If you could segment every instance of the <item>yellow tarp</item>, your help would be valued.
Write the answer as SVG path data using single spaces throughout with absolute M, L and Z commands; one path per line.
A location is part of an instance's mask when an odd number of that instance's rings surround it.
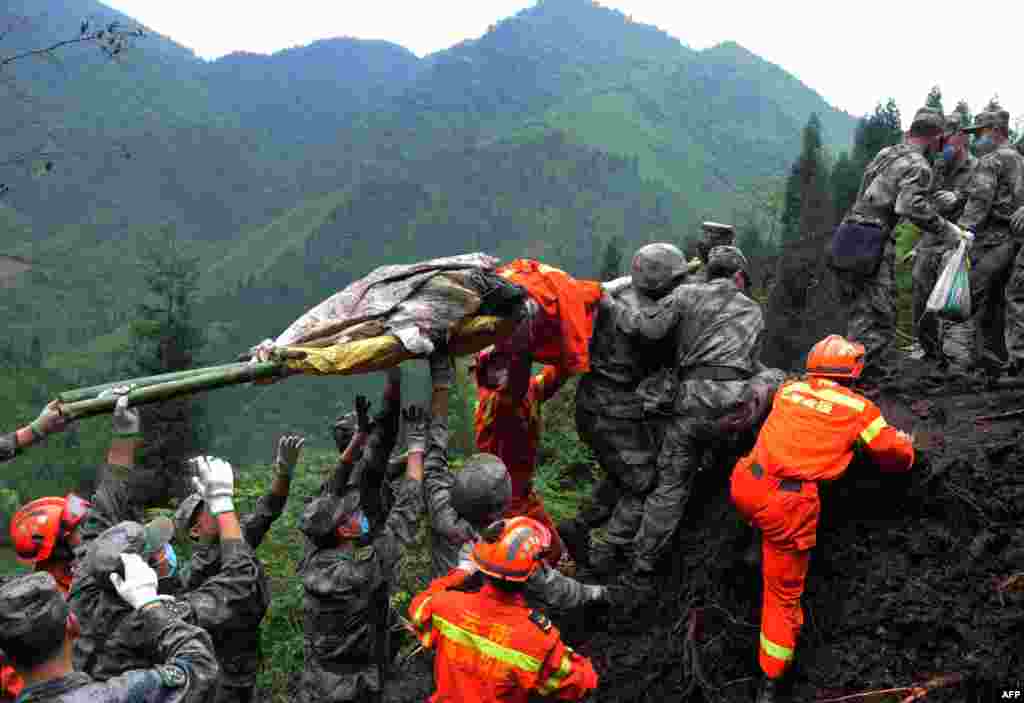
M 408 352 L 396 336 L 388 334 L 326 347 L 291 346 L 287 350 L 306 352 L 306 358 L 289 360 L 286 365 L 293 371 L 313 375 L 352 375 L 376 372 L 393 367 L 416 356 Z M 455 327 L 451 335 L 450 350 L 456 357 L 473 354 L 509 335 L 515 328 L 519 321 L 491 316 L 474 316 L 465 319 Z

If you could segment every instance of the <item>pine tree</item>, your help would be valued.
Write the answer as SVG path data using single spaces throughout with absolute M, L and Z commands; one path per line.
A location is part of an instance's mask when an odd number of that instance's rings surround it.
M 861 170 L 884 148 L 899 143 L 903 138 L 900 111 L 891 97 L 884 106 L 878 104 L 873 115 L 859 122 L 855 132 L 855 140 L 853 152 L 850 157 Z
M 613 280 L 621 275 L 622 260 L 621 241 L 619 237 L 615 236 L 610 239 L 607 243 L 604 252 L 603 262 L 600 275 L 600 280 L 605 281 L 609 281 Z
M 41 368 L 43 361 L 43 356 L 41 340 L 37 334 L 32 337 L 28 360 L 31 368 Z
M 203 344 L 203 336 L 193 319 L 199 273 L 199 260 L 185 253 L 172 228 L 166 228 L 146 242 L 139 257 L 149 294 L 137 307 L 137 318 L 131 325 L 137 366 L 142 374 L 154 374 L 183 370 L 194 366 L 195 356 Z M 144 437 L 143 464 L 159 473 L 169 483 L 173 493 L 181 493 L 184 488 L 184 461 L 197 454 L 202 442 L 202 406 L 196 399 L 182 398 L 142 408 Z
M 944 114 L 941 90 L 937 84 L 931 88 L 925 102 L 925 106 L 931 108 L 935 109 Z
M 1002 110 L 1000 103 L 998 94 L 995 94 L 989 101 L 984 110 L 989 112 Z
M 954 112 L 959 114 L 960 123 L 962 127 L 969 127 L 972 121 L 972 115 L 968 103 L 964 100 L 961 99 L 957 104 Z
M 781 214 L 780 218 L 782 239 L 783 243 L 799 239 L 800 234 L 799 229 L 801 203 L 800 180 L 800 163 L 799 158 L 791 167 L 790 172 L 786 180 Z
M 836 222 L 840 220 L 852 206 L 857 196 L 863 171 L 850 157 L 845 151 L 840 154 L 832 170 L 831 179 L 831 189 L 833 201 L 833 211 Z
M 799 179 L 800 189 L 800 209 L 799 228 L 800 236 L 806 236 L 825 233 L 831 229 L 833 222 L 833 216 L 829 185 L 829 174 L 821 134 L 821 123 L 817 113 L 812 113 L 804 130 L 802 153 L 800 159 Z

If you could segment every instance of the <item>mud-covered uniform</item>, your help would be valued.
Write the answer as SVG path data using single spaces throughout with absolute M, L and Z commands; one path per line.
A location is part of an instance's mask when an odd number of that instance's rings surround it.
M 76 671 L 63 677 L 26 687 L 17 700 L 21 703 L 150 703 L 202 703 L 210 698 L 217 681 L 217 666 L 208 634 L 200 628 L 186 623 L 177 616 L 174 609 L 161 604 L 144 609 L 135 619 L 135 637 L 148 646 L 158 664 L 150 664 L 101 681 L 94 680 L 88 674 Z
M 233 683 L 238 680 L 251 681 L 242 691 L 251 690 L 258 661 L 258 641 L 259 625 L 269 605 L 270 596 L 268 579 L 252 548 L 243 540 L 224 540 L 212 548 L 219 558 L 205 552 L 206 568 L 192 569 L 184 575 L 199 586 L 177 594 L 170 607 L 183 619 L 208 631 L 218 654 L 224 657 L 220 664 L 221 680 L 216 700 L 234 700 L 220 697 L 238 693 Z M 117 594 L 104 575 L 91 574 L 83 559 L 79 559 L 69 599 L 70 606 L 78 617 L 83 632 L 74 645 L 75 668 L 103 681 L 129 670 L 153 666 L 152 649 L 143 638 L 137 615 Z M 79 554 L 104 531 L 124 520 L 144 522 L 143 507 L 152 499 L 154 488 L 145 471 L 108 465 L 103 468 L 105 475 L 93 497 L 91 509 L 80 525 L 82 544 Z M 255 535 L 266 518 L 259 509 L 248 523 L 251 535 Z
M 510 380 L 522 376 L 523 383 L 510 382 L 506 388 L 493 389 L 478 385 L 475 418 L 475 436 L 478 451 L 495 455 L 502 460 L 511 475 L 512 495 L 504 513 L 505 517 L 525 516 L 533 518 L 549 529 L 553 538 L 549 561 L 557 565 L 564 549 L 555 525 L 545 509 L 542 499 L 532 487 L 541 437 L 542 417 L 542 405 L 556 394 L 568 377 L 555 366 L 545 366 L 541 373 L 531 376 L 528 369 L 509 370 Z M 530 364 L 529 357 L 519 357 L 512 364 Z
M 869 369 L 882 366 L 894 342 L 896 325 L 895 242 L 892 232 L 899 219 L 905 218 L 925 232 L 940 233 L 949 232 L 949 223 L 937 213 L 931 198 L 933 174 L 928 161 L 918 147 L 907 144 L 898 144 L 881 150 L 866 168 L 856 201 L 844 218 L 836 236 L 848 233 L 847 240 L 869 239 L 879 235 L 887 237 L 875 274 L 860 274 L 849 271 L 838 271 L 843 298 L 850 306 L 847 339 L 862 343 L 867 349 L 866 365 Z M 863 231 L 863 237 L 858 233 L 857 228 Z
M 975 358 L 999 356 L 993 347 L 999 327 L 1005 321 L 998 318 L 999 296 L 1006 292 L 1005 339 L 1010 361 L 1024 359 L 1024 257 L 1018 255 L 1020 243 L 1011 232 L 1009 221 L 1016 209 L 1024 205 L 1024 158 L 1007 143 L 981 159 L 969 183 L 966 203 L 958 225 L 975 233 L 975 239 L 970 249 L 971 269 L 972 318 L 976 327 Z
M 576 396 L 575 417 L 578 434 L 591 449 L 613 485 L 617 498 L 610 512 L 605 538 L 609 546 L 622 550 L 631 544 L 642 520 L 644 499 L 654 487 L 657 470 L 657 455 L 660 447 L 659 424 L 656 418 L 645 419 L 642 398 L 636 393 L 639 383 L 673 360 L 671 345 L 646 343 L 621 331 L 611 309 L 602 308 L 595 322 L 595 331 L 590 346 L 591 370 L 580 380 Z M 655 303 L 629 287 L 614 298 L 619 305 L 636 310 Z M 602 515 L 595 513 L 590 524 L 581 525 L 582 530 L 596 526 Z M 599 492 L 595 487 L 595 503 L 600 503 Z
M 253 589 L 248 582 L 248 575 L 243 576 L 237 592 L 253 600 L 248 606 L 235 599 L 230 603 L 227 617 L 209 608 L 194 609 L 195 623 L 209 631 L 213 638 L 221 670 L 220 683 L 215 699 L 216 703 L 251 700 L 262 656 L 260 644 L 259 627 L 270 604 L 271 593 L 269 579 L 261 562 L 255 558 L 258 569 L 254 574 L 259 583 Z M 191 560 L 183 566 L 180 576 L 181 590 L 178 597 L 190 602 L 194 600 L 192 592 L 218 576 L 222 569 L 222 547 L 217 544 L 195 545 Z M 240 521 L 243 540 L 254 554 L 275 520 L 282 514 L 287 499 L 269 492 L 258 500 L 255 510 L 245 515 Z M 228 582 L 223 579 L 219 582 L 223 585 Z
M 912 274 L 913 322 L 917 331 L 917 338 L 926 355 L 933 357 L 942 357 L 942 342 L 939 317 L 931 314 L 925 316 L 926 302 L 940 275 L 943 254 L 956 243 L 948 240 L 944 233 L 925 231 L 917 245 Z M 956 201 L 939 211 L 946 219 L 955 220 L 963 210 L 967 200 L 967 187 L 979 160 L 969 153 L 951 169 L 944 171 L 934 179 L 934 191 L 949 191 L 957 196 Z
M 764 321 L 760 305 L 745 295 L 731 279 L 717 279 L 707 283 L 681 285 L 657 305 L 640 309 L 616 308 L 619 328 L 627 335 L 639 335 L 653 342 L 674 336 L 676 349 L 676 389 L 672 392 L 671 417 L 667 423 L 658 462 L 658 483 L 645 500 L 643 517 L 634 541 L 635 552 L 634 571 L 649 574 L 655 570 L 657 561 L 667 548 L 681 517 L 704 452 L 719 434 L 718 420 L 735 412 L 751 402 L 752 385 L 748 381 L 762 369 L 759 357 Z
M 434 650 L 435 692 L 429 700 L 433 703 L 488 703 L 493 702 L 526 703 L 531 693 L 560 700 L 578 701 L 597 686 L 598 677 L 590 661 L 562 643 L 559 631 L 541 612 L 531 610 L 522 593 L 507 593 L 488 583 L 478 593 L 445 590 L 443 580 L 438 580 L 412 601 L 408 612 L 424 648 Z
M 448 432 L 447 417 L 432 417 L 428 431 L 424 468 L 423 493 L 430 524 L 431 556 L 431 573 L 434 578 L 445 576 L 454 569 L 472 562 L 469 555 L 478 536 L 472 525 L 458 514 L 452 504 L 451 494 L 454 483 L 454 476 L 449 469 L 447 454 Z M 527 594 L 531 601 L 555 609 L 570 609 L 596 599 L 591 589 L 547 566 L 542 566 L 527 582 Z
M 6 434 L 0 434 L 0 463 L 6 462 L 12 460 L 18 455 L 19 451 L 17 442 L 16 433 L 8 433 Z
M 811 550 L 815 544 L 820 507 L 817 482 L 836 479 L 849 467 L 856 446 L 863 447 L 883 471 L 907 471 L 914 463 L 914 450 L 908 437 L 888 425 L 877 406 L 866 398 L 834 382 L 819 377 L 783 383 L 775 397 L 773 407 L 752 452 L 737 463 L 731 478 L 732 498 L 742 516 L 763 532 L 763 602 L 760 638 L 760 664 L 767 677 L 780 678 L 791 663 L 804 616 L 800 604 Z
M 307 539 L 307 552 L 298 570 L 304 589 L 304 640 L 305 668 L 300 679 L 299 700 L 305 703 L 375 700 L 380 696 L 387 670 L 395 653 L 392 632 L 396 619 L 390 607 L 390 598 L 403 548 L 415 540 L 423 499 L 421 483 L 401 478 L 392 485 L 395 497 L 394 507 L 385 507 L 381 489 L 389 460 L 398 436 L 400 403 L 397 395 L 385 400 L 384 408 L 375 418 L 364 450 L 354 465 L 341 463 L 322 489 L 322 496 L 341 496 L 358 485 L 363 510 L 374 530 L 372 539 L 366 544 L 320 548 Z

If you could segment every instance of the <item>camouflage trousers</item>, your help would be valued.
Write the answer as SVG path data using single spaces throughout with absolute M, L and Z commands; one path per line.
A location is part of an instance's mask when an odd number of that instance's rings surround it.
M 706 419 L 683 416 L 675 416 L 665 426 L 662 448 L 658 458 L 658 478 L 657 485 L 644 501 L 642 521 L 634 542 L 635 554 L 633 568 L 634 572 L 650 572 L 655 570 L 657 563 L 667 550 L 686 507 L 696 474 L 700 471 L 705 452 L 711 445 L 716 436 L 715 423 Z
M 1018 252 L 1014 259 L 1009 280 L 1005 288 L 1006 302 L 1005 327 L 1005 343 L 1010 362 L 1016 362 L 1024 360 L 1024 249 L 1018 244 Z
M 1011 319 L 1010 309 L 1021 310 L 1024 306 L 1024 282 L 1016 272 L 1017 244 L 998 232 L 978 236 L 970 250 L 971 269 L 970 274 L 972 305 L 972 318 L 975 330 L 974 354 L 976 362 L 986 358 L 998 359 L 1002 356 L 1003 324 Z M 1011 331 L 1011 326 L 1006 324 L 1005 339 L 1009 349 L 1012 342 L 1019 348 L 1024 338 L 1020 331 Z M 1013 313 L 1013 320 L 1021 319 L 1019 314 Z M 1006 309 L 1005 318 L 1003 312 L 1005 302 Z M 1014 301 L 1011 305 L 1011 294 Z
M 947 248 L 943 247 L 918 247 L 912 273 L 912 309 L 913 323 L 917 339 L 927 357 L 942 357 L 942 339 L 943 321 L 933 313 L 926 314 L 926 303 L 938 280 L 942 267 L 942 257 Z
M 845 271 L 837 272 L 842 300 L 849 308 L 847 338 L 865 345 L 866 353 L 865 368 L 883 366 L 893 346 L 896 328 L 895 242 L 890 238 L 883 251 L 882 260 L 875 275 L 868 277 Z
M 659 423 L 640 419 L 611 417 L 592 413 L 577 407 L 576 420 L 578 434 L 591 449 L 607 476 L 606 481 L 615 483 L 614 491 L 604 482 L 595 489 L 596 505 L 591 507 L 591 523 L 586 527 L 594 527 L 604 511 L 597 508 L 608 495 L 616 498 L 605 528 L 595 536 L 595 541 L 619 549 L 626 549 L 631 545 L 640 526 L 646 497 L 655 486 L 659 443 Z

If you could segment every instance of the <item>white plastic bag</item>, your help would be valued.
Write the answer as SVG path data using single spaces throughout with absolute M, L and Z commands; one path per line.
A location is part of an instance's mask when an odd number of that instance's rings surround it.
M 971 300 L 969 276 L 970 264 L 967 252 L 969 241 L 963 238 L 956 249 L 945 255 L 943 268 L 926 304 L 926 310 L 942 318 L 958 322 L 967 321 L 971 315 Z

